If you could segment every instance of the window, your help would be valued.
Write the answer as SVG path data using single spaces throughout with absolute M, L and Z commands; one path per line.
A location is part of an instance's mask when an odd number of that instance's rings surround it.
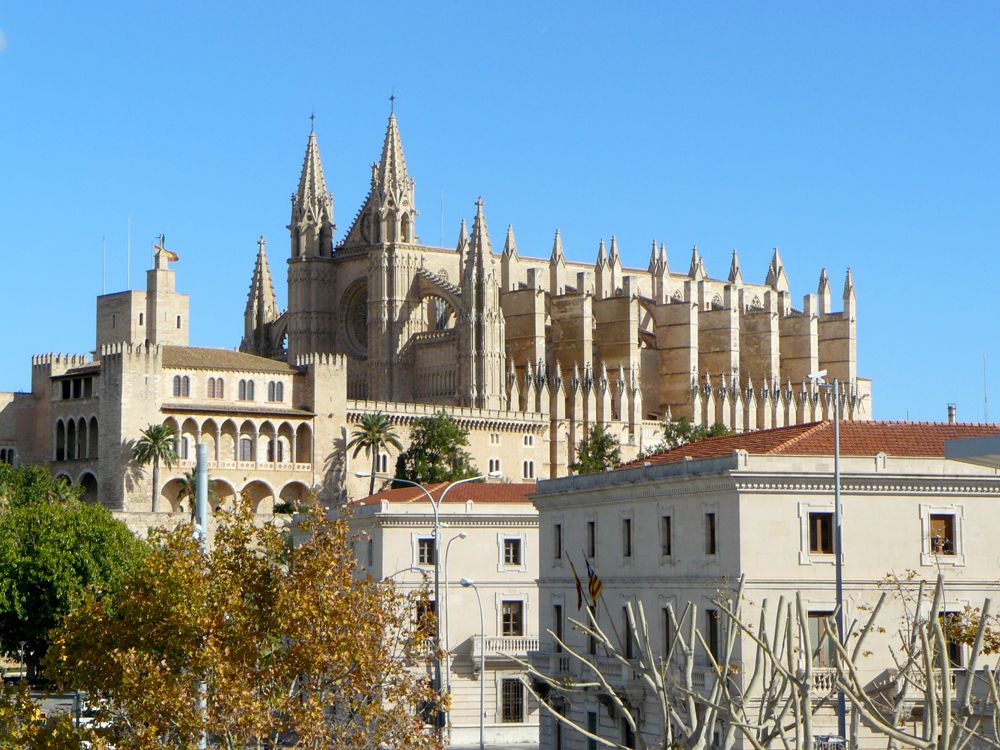
M 832 639 L 836 636 L 833 630 L 828 630 L 827 618 L 832 617 L 833 613 L 829 611 L 809 611 L 808 616 L 808 623 L 813 654 L 813 666 L 823 668 L 832 666 L 835 650 Z
M 624 518 L 622 521 L 622 556 L 628 558 L 632 556 L 632 518 Z
M 207 397 L 211 399 L 216 397 L 215 394 L 215 378 L 209 378 L 207 385 Z
M 962 644 L 956 640 L 952 631 L 953 627 L 961 618 L 961 614 L 956 612 L 943 612 L 938 615 L 941 626 L 945 637 L 949 666 L 953 668 L 962 668 L 964 664 L 962 650 Z
M 553 632 L 557 639 L 558 639 L 555 644 L 555 652 L 562 652 L 562 647 L 559 642 L 563 640 L 563 609 L 562 604 L 555 604 L 553 607 Z
M 534 464 L 532 460 L 527 460 L 523 462 L 523 477 L 527 479 L 534 479 Z
M 274 381 L 268 382 L 268 402 L 274 402 L 276 393 L 275 394 L 276 389 L 275 387 L 276 385 Z
M 275 391 L 276 391 L 275 400 L 277 402 L 283 402 L 284 398 L 284 386 L 282 382 L 276 382 L 276 386 Z
M 185 436 L 178 438 L 176 451 L 179 459 L 185 460 L 189 458 L 189 438 Z
M 267 458 L 268 462 L 277 463 L 282 463 L 284 458 L 283 453 L 283 445 L 280 440 L 269 439 L 268 444 L 268 453 Z
M 834 554 L 833 539 L 834 513 L 829 512 L 810 512 L 808 516 L 809 530 L 809 549 L 811 554 Z
M 176 318 L 176 328 L 179 329 L 181 328 L 181 317 L 179 314 Z
M 501 463 L 499 458 L 490 458 L 488 463 L 489 467 L 489 472 L 492 473 L 499 472 L 500 470 Z
M 717 540 L 716 513 L 705 513 L 705 551 L 707 555 L 715 555 L 717 551 Z
M 180 397 L 182 388 L 181 385 L 181 376 L 175 375 L 173 379 L 173 397 Z M 64 380 L 63 386 L 64 398 L 69 398 L 69 382 Z
M 671 618 L 671 610 L 667 607 L 662 608 L 663 624 L 663 634 L 664 638 L 663 655 L 665 659 L 671 647 L 673 639 L 673 626 Z
M 596 557 L 596 521 L 587 521 L 586 528 L 586 556 L 591 559 Z
M 500 445 L 500 437 L 499 433 L 490 433 L 490 445 Z
M 254 400 L 254 380 L 240 380 L 239 387 L 239 400 L 252 401 Z
M 115 329 L 116 327 L 116 316 L 114 313 L 112 316 L 112 329 Z
M 523 435 L 523 445 L 526 447 L 530 447 L 534 445 L 534 435 Z
M 931 513 L 930 518 L 930 550 L 932 555 L 956 555 L 955 532 L 955 516 L 951 514 Z
M 435 600 L 427 600 L 425 601 L 418 601 L 415 608 L 415 624 L 421 626 L 430 627 L 429 617 L 436 614 Z
M 519 678 L 503 678 L 502 683 L 502 689 L 501 722 L 506 723 L 523 723 L 525 719 L 525 711 L 523 686 Z
M 378 469 L 378 473 L 387 473 L 388 469 L 388 455 L 384 453 L 380 453 L 377 462 Z
M 501 604 L 501 635 L 508 637 L 524 636 L 524 632 L 523 621 L 524 605 L 523 601 L 517 600 L 513 601 L 503 601 Z
M 510 566 L 520 566 L 522 562 L 521 538 L 506 538 L 503 544 L 504 564 Z
M 591 735 L 598 736 L 598 716 L 596 712 L 588 711 L 587 713 L 586 728 Z M 598 742 L 594 739 L 588 738 L 587 743 L 587 750 L 598 750 Z
M 554 536 L 554 542 L 553 546 L 554 554 L 554 559 L 562 559 L 562 523 L 556 523 L 553 528 Z
M 367 541 L 367 565 L 369 568 L 373 567 L 374 559 L 374 539 L 370 537 Z
M 627 719 L 623 716 L 621 720 L 622 727 L 622 731 L 621 735 L 622 739 L 622 745 L 627 748 L 634 749 L 636 746 L 636 741 L 635 734 Z
M 12 448 L 0 448 L 0 463 L 12 465 L 15 463 L 15 449 L 11 447 Z
M 418 541 L 418 564 L 423 565 L 434 565 L 435 559 L 434 538 L 420 538 Z
M 666 557 L 672 555 L 672 516 L 668 515 L 661 516 L 661 554 Z
M 717 662 L 720 657 L 719 628 L 719 614 L 716 609 L 708 608 L 705 610 L 706 620 L 707 639 L 710 653 Z
M 68 380 L 63 380 L 61 384 L 61 399 L 69 399 L 72 397 L 71 386 L 71 382 Z M 175 390 L 179 390 L 179 378 L 175 376 Z M 179 393 L 175 393 L 175 395 L 179 395 Z
M 139 324 L 140 326 L 144 325 L 144 315 L 141 311 L 139 314 Z
M 254 461 L 254 447 L 253 440 L 247 436 L 240 439 L 239 446 L 239 451 L 240 461 Z

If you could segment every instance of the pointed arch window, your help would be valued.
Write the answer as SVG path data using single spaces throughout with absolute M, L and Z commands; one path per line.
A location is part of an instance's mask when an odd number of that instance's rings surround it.
M 250 401 L 254 400 L 254 380 L 240 380 L 239 387 L 239 400 Z
M 190 397 L 190 378 L 186 375 L 182 377 L 181 384 L 181 393 L 182 397 Z
M 180 397 L 182 388 L 181 381 L 181 376 L 175 375 L 173 379 L 173 397 Z
M 275 401 L 279 402 L 283 402 L 284 398 L 284 393 L 283 395 L 284 388 L 282 382 L 276 382 L 276 394 Z
M 271 402 L 275 401 L 276 385 L 274 381 L 268 382 L 268 401 Z

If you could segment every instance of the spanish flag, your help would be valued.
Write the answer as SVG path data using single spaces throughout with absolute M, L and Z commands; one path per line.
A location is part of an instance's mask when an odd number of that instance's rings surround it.
M 588 591 L 593 602 L 596 606 L 597 600 L 601 593 L 603 585 L 600 579 L 591 565 L 589 560 L 585 558 L 586 562 L 589 580 L 588 581 Z
M 164 247 L 158 246 L 154 246 L 154 250 L 158 253 L 164 253 L 167 257 L 169 261 L 175 262 L 179 260 L 179 255 L 172 251 Z

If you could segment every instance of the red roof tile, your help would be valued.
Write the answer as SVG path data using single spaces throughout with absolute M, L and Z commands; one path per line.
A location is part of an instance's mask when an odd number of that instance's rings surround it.
M 469 500 L 479 503 L 530 503 L 528 496 L 536 491 L 536 483 L 472 482 L 456 487 L 448 492 L 444 499 L 444 503 L 463 503 Z M 385 490 L 355 502 L 354 505 L 367 505 L 376 504 L 384 500 L 394 502 L 427 501 L 424 495 L 417 487 L 402 487 L 395 489 Z M 439 500 L 448 483 L 440 483 L 427 486 L 427 489 L 435 500 Z
M 898 457 L 918 457 L 945 458 L 945 440 L 1000 434 L 1000 424 L 858 421 L 854 422 L 841 422 L 840 431 L 841 454 L 849 456 L 873 456 L 879 452 Z M 648 463 L 653 464 L 681 461 L 688 457 L 695 459 L 727 456 L 737 450 L 746 450 L 749 454 L 833 455 L 834 423 L 828 420 L 799 425 L 711 438 L 658 453 L 624 464 L 620 468 L 630 468 Z

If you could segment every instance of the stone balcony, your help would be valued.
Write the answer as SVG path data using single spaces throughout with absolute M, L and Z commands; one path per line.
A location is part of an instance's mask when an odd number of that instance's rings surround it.
M 473 644 L 473 659 L 478 660 L 485 650 L 486 658 L 516 657 L 520 659 L 526 659 L 530 652 L 539 651 L 539 636 L 487 636 L 483 638 L 475 635 L 472 640 Z
M 312 470 L 312 463 L 273 462 L 261 461 L 209 460 L 208 465 L 209 470 L 242 470 L 259 471 L 308 472 Z M 180 459 L 173 464 L 187 469 L 192 469 L 196 466 L 194 457 L 186 459 Z

